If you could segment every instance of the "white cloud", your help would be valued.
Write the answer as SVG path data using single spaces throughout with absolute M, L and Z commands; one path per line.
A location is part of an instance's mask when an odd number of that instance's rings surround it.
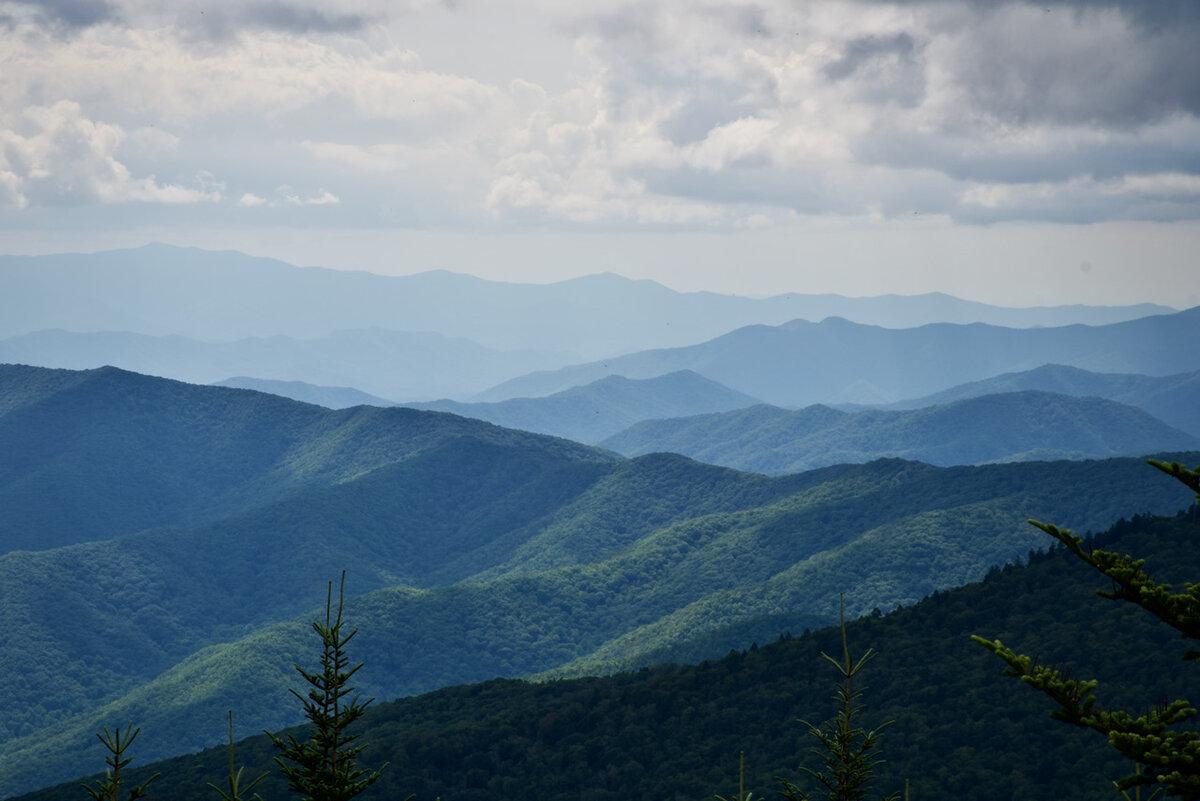
M 1122 4 L 933 3 L 650 0 L 616 9 L 609 3 L 523 0 L 502 10 L 421 0 L 400 4 L 354 0 L 332 11 L 316 0 L 156 4 L 143 0 L 112 0 L 111 12 L 77 20 L 69 37 L 30 18 L 0 29 L 5 68 L 0 71 L 0 201 L 10 209 L 55 203 L 194 202 L 232 195 L 238 205 L 352 205 L 364 223 L 418 224 L 429 209 L 461 226 L 537 221 L 723 227 L 802 214 L 863 217 L 935 212 L 964 219 L 1101 219 L 1200 216 L 1200 201 L 1191 189 L 1200 161 L 1200 94 L 1193 26 L 1147 26 Z M 197 177 L 206 168 L 231 186 Z M 281 183 L 305 188 L 272 194 Z
M 24 121 L 32 132 L 26 135 L 12 129 L 0 129 L 0 144 L 3 148 L 3 169 L 0 173 L 9 205 L 17 206 L 92 203 L 107 204 L 133 202 L 180 204 L 220 200 L 222 187 L 206 173 L 196 174 L 194 187 L 159 182 L 154 175 L 135 176 L 115 155 L 127 136 L 121 126 L 85 118 L 77 102 L 62 100 L 51 106 L 35 106 L 24 109 Z

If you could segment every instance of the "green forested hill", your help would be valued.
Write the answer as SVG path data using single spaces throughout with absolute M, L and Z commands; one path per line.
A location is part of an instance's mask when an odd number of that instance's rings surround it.
M 380 782 L 361 797 L 366 801 L 416 795 L 418 801 L 517 798 L 562 801 L 640 798 L 705 799 L 736 792 L 738 752 L 746 752 L 747 790 L 770 798 L 778 775 L 806 785 L 799 766 L 809 764 L 811 741 L 797 718 L 818 721 L 832 716 L 832 672 L 817 655 L 839 649 L 836 630 L 826 629 L 760 645 L 694 666 L 665 665 L 610 677 L 534 683 L 499 679 L 374 706 L 361 729 L 369 745 L 362 758 L 367 764 L 391 763 Z M 1109 781 L 1130 771 L 1099 736 L 1049 719 L 1050 701 L 1002 674 L 1001 662 L 967 639 L 977 632 L 1100 680 L 1104 701 L 1138 708 L 1168 697 L 1196 697 L 1195 666 L 1179 661 L 1186 643 L 1141 610 L 1096 597 L 1107 582 L 1061 550 L 1031 556 L 1028 565 L 992 570 L 982 582 L 943 592 L 888 615 L 851 621 L 848 638 L 858 654 L 870 646 L 880 653 L 864 674 L 867 727 L 890 719 L 875 787 L 879 792 L 901 789 L 909 779 L 912 798 L 927 801 L 1088 801 L 1116 797 Z M 1200 516 L 1124 521 L 1098 539 L 1106 547 L 1147 557 L 1149 570 L 1167 580 L 1195 579 L 1200 570 Z M 145 767 L 163 772 L 150 797 L 183 801 L 211 797 L 205 781 L 218 781 L 227 768 L 223 748 Z M 267 739 L 259 735 L 241 743 L 236 754 L 251 775 L 274 767 Z M 57 801 L 79 796 L 75 782 L 22 797 L 22 801 Z M 288 797 L 277 772 L 258 788 L 268 801 Z M 361 683 L 381 667 L 368 656 Z M 358 607 L 352 619 L 366 626 L 365 608 Z
M 506 430 L 475 420 L 411 409 L 363 407 L 334 411 L 263 393 L 182 383 L 109 368 L 83 371 L 52 370 L 18 365 L 0 365 L 0 507 L 0 551 L 44 548 L 112 537 L 155 526 L 191 525 L 214 520 L 289 496 L 302 488 L 342 481 L 454 437 L 473 437 L 492 442 L 536 442 L 540 448 L 589 461 L 607 461 L 613 457 L 573 443 Z
M 1095 397 L 1075 397 L 1037 391 L 1018 391 L 963 399 L 928 407 L 902 411 L 867 410 L 849 413 L 818 405 L 795 411 L 766 406 L 675 419 L 643 421 L 599 444 L 630 456 L 661 450 L 676 452 L 707 462 L 772 474 L 783 474 L 837 463 L 862 462 L 881 457 L 909 458 L 940 465 L 975 464 L 1000 461 L 1096 458 L 1196 447 L 1200 439 L 1171 427 L 1134 406 Z M 1200 405 L 1200 393 L 1192 399 Z

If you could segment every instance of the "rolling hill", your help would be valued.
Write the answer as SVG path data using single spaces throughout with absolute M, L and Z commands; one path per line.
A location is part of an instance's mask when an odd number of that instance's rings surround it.
M 1030 390 L 980 396 L 908 411 L 841 411 L 819 405 L 795 411 L 766 406 L 675 419 L 643 421 L 599 444 L 630 457 L 657 451 L 670 451 L 713 464 L 776 475 L 841 463 L 859 463 L 885 457 L 914 459 L 936 465 L 977 464 L 1002 461 L 1098 458 L 1198 447 L 1200 439 L 1169 426 L 1137 408 L 1095 397 L 1073 397 Z M 1193 400 L 1200 406 L 1200 392 Z

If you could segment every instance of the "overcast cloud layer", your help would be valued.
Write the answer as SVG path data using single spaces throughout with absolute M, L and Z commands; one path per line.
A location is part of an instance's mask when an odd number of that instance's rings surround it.
M 1077 226 L 1172 222 L 1194 232 L 1200 216 L 1200 4 L 1193 2 L 843 2 L 647 0 L 636 2 L 401 2 L 290 0 L 0 0 L 0 235 L 41 230 L 48 242 L 55 233 L 152 227 L 158 230 L 363 229 L 463 233 L 514 231 L 705 234 L 792 230 L 798 225 L 928 226 L 950 229 L 1038 223 Z

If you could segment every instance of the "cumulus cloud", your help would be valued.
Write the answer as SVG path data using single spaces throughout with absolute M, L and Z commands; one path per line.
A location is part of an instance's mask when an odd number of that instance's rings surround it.
M 220 200 L 222 187 L 206 173 L 197 174 L 194 187 L 159 182 L 154 175 L 135 176 L 115 155 L 126 135 L 120 126 L 88 119 L 82 115 L 80 105 L 71 101 L 60 101 L 52 106 L 27 108 L 24 113 L 25 120 L 32 125 L 33 133 L 25 136 L 11 129 L 0 131 L 0 176 L 9 205 L 24 207 L 32 204 L 45 205 L 104 204 L 134 202 L 177 204 Z

